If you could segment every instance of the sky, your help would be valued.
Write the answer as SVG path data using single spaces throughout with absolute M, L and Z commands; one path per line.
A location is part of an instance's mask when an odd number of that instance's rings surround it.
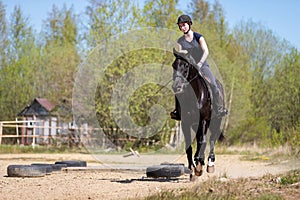
M 230 28 L 232 28 L 243 20 L 244 21 L 251 20 L 255 22 L 263 24 L 266 28 L 271 29 L 276 36 L 289 42 L 293 46 L 300 50 L 300 24 L 298 20 L 300 19 L 300 0 L 223 0 L 219 0 L 225 12 L 225 18 Z M 74 11 L 79 14 L 84 15 L 85 8 L 88 4 L 88 0 L 2 0 L 3 4 L 5 5 L 8 19 L 11 14 L 15 5 L 20 5 L 25 15 L 29 17 L 30 23 L 37 31 L 41 29 L 42 20 L 46 19 L 48 14 L 51 10 L 53 4 L 57 5 L 60 9 L 63 4 L 69 6 L 73 5 Z M 187 11 L 189 2 L 188 0 L 179 0 L 180 7 L 183 11 Z M 212 4 L 215 0 L 207 0 Z

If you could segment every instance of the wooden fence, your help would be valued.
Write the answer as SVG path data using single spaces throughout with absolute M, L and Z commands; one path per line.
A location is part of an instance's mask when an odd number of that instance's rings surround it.
M 58 126 L 52 127 L 41 125 L 35 125 L 38 124 L 43 124 L 43 121 L 32 120 L 24 121 L 18 121 L 16 118 L 16 121 L 0 121 L 0 146 L 4 139 L 8 138 L 12 139 L 14 144 L 21 145 L 32 145 L 33 149 L 37 145 L 49 145 L 53 144 L 57 145 L 57 143 L 62 144 L 67 144 L 70 146 L 82 146 L 85 144 L 92 145 L 97 139 L 97 145 L 105 147 L 109 139 L 103 134 L 98 137 L 95 137 L 96 133 L 102 132 L 104 130 L 98 128 L 88 127 L 87 125 L 79 127 L 75 126 Z M 176 123 L 176 126 L 170 131 L 169 145 L 175 147 L 184 140 L 181 132 L 180 123 Z M 133 142 L 138 139 L 127 135 L 127 138 L 121 138 L 119 137 L 113 140 L 117 140 L 117 144 L 131 141 Z M 43 135 L 44 131 L 36 131 L 39 130 L 50 129 L 56 129 L 54 134 L 50 134 L 54 132 L 49 130 L 47 135 Z M 114 132 L 115 130 L 108 129 L 107 132 Z M 5 131 L 6 129 L 10 129 L 10 132 Z M 26 134 L 24 134 L 24 130 L 26 130 Z

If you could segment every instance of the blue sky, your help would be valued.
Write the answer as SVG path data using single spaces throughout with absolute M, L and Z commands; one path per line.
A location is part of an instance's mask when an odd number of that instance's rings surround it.
M 290 42 L 294 46 L 300 50 L 300 24 L 298 21 L 300 18 L 300 1 L 298 0 L 246 0 L 219 0 L 224 9 L 227 22 L 231 28 L 242 20 L 247 21 L 249 18 L 255 22 L 259 22 L 273 31 L 275 35 Z M 14 5 L 20 5 L 25 15 L 29 17 L 31 26 L 32 24 L 38 31 L 41 27 L 42 20 L 45 20 L 48 12 L 50 12 L 52 5 L 55 4 L 60 7 L 65 3 L 68 6 L 73 5 L 76 13 L 83 13 L 87 4 L 88 4 L 86 0 L 1 0 L 6 7 L 8 17 L 12 12 Z M 187 10 L 187 0 L 179 0 L 179 3 L 183 11 Z M 214 0 L 207 0 L 213 4 Z

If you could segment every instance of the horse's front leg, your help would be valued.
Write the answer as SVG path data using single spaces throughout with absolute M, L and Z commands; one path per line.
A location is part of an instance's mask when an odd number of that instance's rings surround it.
M 188 165 L 188 169 L 189 169 L 191 173 L 190 174 L 190 178 L 192 178 L 193 170 L 195 167 L 193 160 L 192 147 L 192 137 L 190 128 L 186 123 L 182 122 L 182 130 L 184 134 L 185 141 L 186 157 L 187 155 Z
M 195 153 L 194 158 L 196 166 L 195 175 L 200 176 L 202 175 L 203 171 L 203 167 L 205 164 L 204 159 L 205 161 L 205 151 L 207 142 L 206 141 L 206 135 L 208 128 L 208 122 L 204 120 L 202 120 L 200 124 L 199 122 L 199 126 L 196 134 L 197 146 L 197 150 Z
M 190 146 L 186 148 L 186 152 L 188 163 L 188 168 L 191 172 L 192 174 L 193 169 L 195 166 L 193 162 L 192 150 L 192 146 L 190 144 Z

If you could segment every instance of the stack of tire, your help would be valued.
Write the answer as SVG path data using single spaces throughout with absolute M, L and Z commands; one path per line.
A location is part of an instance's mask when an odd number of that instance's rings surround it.
M 71 161 L 58 161 L 53 164 L 43 163 L 33 163 L 30 165 L 9 165 L 7 168 L 7 173 L 8 177 L 42 177 L 46 175 L 49 175 L 54 172 L 60 172 L 63 168 L 72 167 L 86 167 L 87 165 L 86 161 L 77 161 L 73 160 Z

